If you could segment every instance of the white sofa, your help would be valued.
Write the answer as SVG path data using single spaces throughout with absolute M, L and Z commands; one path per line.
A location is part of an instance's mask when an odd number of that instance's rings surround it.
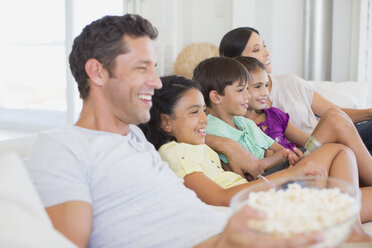
M 36 139 L 36 134 L 26 136 L 0 142 L 0 247 L 76 247 L 60 234 L 54 230 L 51 223 L 33 186 L 30 178 L 22 164 L 21 160 L 27 155 L 31 146 Z M 354 82 L 335 83 L 329 82 L 312 82 L 317 91 L 336 104 L 342 107 L 346 107 L 363 108 L 369 106 L 368 103 L 367 85 Z M 363 228 L 372 235 L 372 222 L 363 224 Z
M 315 81 L 309 81 L 314 87 L 316 91 L 330 101 L 339 106 L 343 108 L 372 108 L 372 84 L 370 85 L 367 83 L 363 82 L 349 81 L 345 82 Z

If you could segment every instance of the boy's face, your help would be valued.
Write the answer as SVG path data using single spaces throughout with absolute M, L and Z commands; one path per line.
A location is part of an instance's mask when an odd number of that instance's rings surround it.
M 174 108 L 173 113 L 169 118 L 168 130 L 164 129 L 165 131 L 169 133 L 176 138 L 177 142 L 181 142 L 195 145 L 204 144 L 205 142 L 206 128 L 208 120 L 205 111 L 206 108 L 203 96 L 199 90 L 193 88 L 189 90 L 179 99 Z
M 248 108 L 250 110 L 261 110 L 265 108 L 266 108 L 266 101 L 268 97 L 269 92 L 268 91 L 269 82 L 268 81 L 268 76 L 267 72 L 261 69 L 257 69 L 256 71 L 250 72 L 250 78 L 248 92 L 250 93 L 251 97 L 249 101 Z
M 219 95 L 220 99 L 220 103 L 218 105 L 219 110 L 220 114 L 229 118 L 236 116 L 242 116 L 246 114 L 250 97 L 248 90 L 248 83 L 241 85 L 239 81 L 235 81 L 232 85 L 225 87 L 224 91 L 224 95 Z

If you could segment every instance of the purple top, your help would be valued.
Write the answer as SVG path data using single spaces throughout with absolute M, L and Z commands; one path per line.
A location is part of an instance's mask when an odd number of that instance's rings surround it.
M 267 116 L 267 120 L 256 125 L 262 130 L 262 131 L 273 139 L 285 148 L 287 148 L 291 150 L 293 150 L 295 146 L 297 145 L 292 142 L 288 142 L 288 141 L 285 136 L 284 133 L 288 125 L 289 118 L 288 114 L 279 109 L 274 107 L 271 107 L 267 109 L 263 109 Z M 263 126 L 267 127 L 264 131 Z

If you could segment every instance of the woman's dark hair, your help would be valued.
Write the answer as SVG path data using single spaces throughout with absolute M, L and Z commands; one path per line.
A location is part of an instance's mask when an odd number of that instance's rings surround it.
M 201 87 L 205 102 L 208 107 L 211 107 L 211 103 L 209 98 L 209 94 L 212 90 L 216 90 L 220 95 L 224 95 L 224 90 L 228 85 L 232 85 L 235 81 L 239 81 L 241 85 L 247 84 L 249 80 L 249 75 L 247 71 L 240 63 L 235 60 L 231 58 L 225 57 L 213 57 L 205 60 L 199 63 L 194 70 L 193 75 L 193 80 L 199 83 Z
M 80 98 L 85 99 L 89 94 L 89 86 L 87 81 L 88 77 L 85 70 L 85 64 L 89 59 L 94 58 L 103 64 L 104 68 L 108 71 L 110 77 L 112 77 L 115 66 L 115 60 L 118 55 L 126 53 L 129 51 L 124 39 L 124 35 L 136 37 L 148 37 L 151 39 L 155 39 L 158 34 L 157 30 L 152 25 L 149 21 L 138 15 L 131 14 L 127 14 L 123 16 L 106 16 L 87 25 L 78 36 L 74 39 L 72 50 L 69 56 L 69 62 L 71 71 L 77 83 L 80 94 Z
M 240 63 L 246 68 L 249 73 L 254 72 L 255 72 L 259 69 L 261 69 L 265 71 L 267 71 L 265 65 L 255 58 L 251 57 L 243 56 L 239 56 L 232 58 L 238 61 Z
M 234 29 L 225 34 L 221 41 L 219 46 L 219 50 L 220 56 L 224 56 L 232 58 L 241 55 L 253 31 L 254 32 L 258 34 L 260 33 L 255 29 L 250 27 L 241 27 Z
M 144 124 L 140 124 L 139 126 L 144 133 L 148 141 L 154 145 L 157 150 L 164 144 L 168 142 L 176 140 L 175 138 L 161 128 L 161 114 L 165 114 L 171 116 L 173 115 L 174 108 L 179 100 L 187 91 L 191 89 L 195 89 L 200 90 L 200 85 L 192 80 L 180 76 L 173 75 L 169 76 L 165 76 L 160 78 L 163 85 L 161 89 L 156 89 L 152 98 L 153 105 L 150 111 L 151 118 L 149 122 Z

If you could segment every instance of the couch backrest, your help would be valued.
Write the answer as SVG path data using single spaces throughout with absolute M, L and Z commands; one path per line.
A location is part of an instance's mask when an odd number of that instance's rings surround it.
M 32 145 L 35 141 L 37 136 L 37 134 L 30 134 L 32 135 L 28 135 L 12 139 L 7 140 L 0 142 L 0 154 L 7 153 L 15 153 L 20 159 L 24 159 L 28 154 Z

